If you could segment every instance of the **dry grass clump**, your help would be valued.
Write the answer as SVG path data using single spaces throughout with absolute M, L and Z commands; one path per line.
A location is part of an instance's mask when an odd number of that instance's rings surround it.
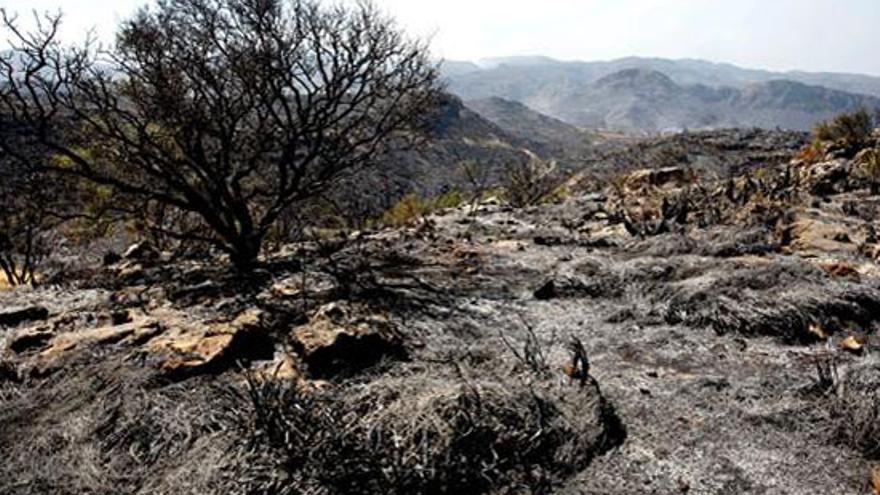
M 363 386 L 344 400 L 351 406 L 345 417 L 346 426 L 366 450 L 372 452 L 370 469 L 374 474 L 365 486 L 374 486 L 377 492 L 406 493 L 447 493 L 452 492 L 483 493 L 503 488 L 545 493 L 571 473 L 576 472 L 606 447 L 606 406 L 597 390 L 572 388 L 564 392 L 555 392 L 544 386 L 531 386 L 512 378 L 486 377 L 473 380 L 451 380 L 421 374 L 413 376 L 383 379 Z
M 593 457 L 622 440 L 623 431 L 611 407 L 595 387 L 552 389 L 548 385 L 531 384 L 514 377 L 486 376 L 471 380 L 456 375 L 447 377 L 443 370 L 406 369 L 361 384 L 315 395 L 305 395 L 298 389 L 279 387 L 271 382 L 251 386 L 257 442 L 270 445 L 285 456 L 283 466 L 301 493 L 378 493 L 382 494 L 485 493 L 508 490 L 549 493 L 553 487 L 588 464 Z
M 104 356 L 95 356 L 92 364 L 79 363 L 44 380 L 16 385 L 16 393 L 0 397 L 0 490 L 3 494 L 133 494 L 178 493 L 182 494 L 233 493 L 271 485 L 274 464 L 261 447 L 248 445 L 248 424 L 239 420 L 247 410 L 247 401 L 226 378 L 213 382 L 197 378 L 166 386 L 153 380 L 146 368 Z
M 220 493 L 277 494 L 400 494 L 529 492 L 548 493 L 598 455 L 622 441 L 625 434 L 610 404 L 604 400 L 597 385 L 563 386 L 549 378 L 482 371 L 469 379 L 449 365 L 410 365 L 334 389 L 305 391 L 293 383 L 269 379 L 258 380 L 230 373 L 192 378 L 167 384 L 132 358 L 83 355 L 64 370 L 40 381 L 8 382 L 0 397 L 0 494 L 197 494 Z
M 839 387 L 839 391 L 832 408 L 832 416 L 835 421 L 835 437 L 850 446 L 857 449 L 867 457 L 874 460 L 880 460 L 880 365 L 876 362 L 863 364 L 850 370 Z
M 880 290 L 870 286 L 843 281 L 828 281 L 814 268 L 802 263 L 780 261 L 771 264 L 748 267 L 732 267 L 673 285 L 669 294 L 663 294 L 667 322 L 675 324 L 683 323 L 689 326 L 709 326 L 720 334 L 734 332 L 746 335 L 767 335 L 779 337 L 786 341 L 808 341 L 816 338 L 808 330 L 811 324 L 819 324 L 826 328 L 840 328 L 852 323 L 864 327 L 875 321 L 880 313 Z

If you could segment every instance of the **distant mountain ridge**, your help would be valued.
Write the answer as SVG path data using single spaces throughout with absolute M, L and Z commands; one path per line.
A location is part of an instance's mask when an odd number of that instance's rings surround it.
M 485 60 L 479 63 L 447 62 L 442 66 L 450 91 L 467 101 L 498 97 L 519 102 L 534 110 L 576 126 L 636 132 L 674 131 L 688 128 L 753 127 L 807 130 L 818 121 L 858 107 L 880 108 L 880 78 L 860 75 L 794 72 L 778 73 L 695 60 L 678 60 L 629 58 L 606 62 L 562 62 L 543 57 L 517 57 Z

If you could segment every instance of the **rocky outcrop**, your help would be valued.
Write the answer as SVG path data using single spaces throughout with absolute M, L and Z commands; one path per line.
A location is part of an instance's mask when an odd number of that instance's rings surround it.
M 816 214 L 799 213 L 789 217 L 787 222 L 782 224 L 777 234 L 781 242 L 782 248 L 788 252 L 801 254 L 807 256 L 820 256 L 832 254 L 852 254 L 857 252 L 859 247 L 854 236 L 855 229 L 851 226 Z
M 372 312 L 365 308 L 339 303 L 331 303 L 320 308 L 307 324 L 293 329 L 292 338 L 310 374 L 320 378 L 355 372 L 374 364 L 387 357 L 400 359 L 406 356 L 402 335 L 395 324 L 385 315 Z
M 158 335 L 163 329 L 162 323 L 158 319 L 149 317 L 140 317 L 134 321 L 118 325 L 113 325 L 56 334 L 48 341 L 46 347 L 39 352 L 38 359 L 42 370 L 57 366 L 64 355 L 77 349 L 121 343 L 127 346 L 135 346 L 143 343 Z
M 682 187 L 688 182 L 689 178 L 688 170 L 678 167 L 667 167 L 658 169 L 648 169 L 635 171 L 628 174 L 625 179 L 625 185 L 626 189 L 632 192 L 639 191 L 649 187 Z
M 223 370 L 235 365 L 237 361 L 247 361 L 257 359 L 272 359 L 274 352 L 274 345 L 266 334 L 262 323 L 263 311 L 252 309 L 244 312 L 230 322 L 210 323 L 190 323 L 185 320 L 172 322 L 169 329 L 145 345 L 144 350 L 156 360 L 161 371 L 172 377 L 184 377 Z

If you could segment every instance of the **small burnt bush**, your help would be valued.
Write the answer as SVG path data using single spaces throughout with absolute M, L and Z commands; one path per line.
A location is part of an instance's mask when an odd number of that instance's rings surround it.
M 529 493 L 550 493 L 555 486 L 585 467 L 596 455 L 621 442 L 624 432 L 613 410 L 595 387 L 572 387 L 562 391 L 543 385 L 529 385 L 516 378 L 485 377 L 471 381 L 418 371 L 412 374 L 382 377 L 371 382 L 310 397 L 293 390 L 284 395 L 268 394 L 268 399 L 258 400 L 256 428 L 269 443 L 285 453 L 289 479 L 296 480 L 297 488 L 312 487 L 319 493 L 419 494 L 503 492 L 507 490 L 525 490 Z
M 358 486 L 371 488 L 370 493 L 484 493 L 501 489 L 528 488 L 529 493 L 549 493 L 552 487 L 586 466 L 592 458 L 608 446 L 609 412 L 598 390 L 570 388 L 565 396 L 539 385 L 530 386 L 515 379 L 490 378 L 469 381 L 438 379 L 424 374 L 409 377 L 384 379 L 364 387 L 345 400 L 350 406 L 346 421 L 358 444 L 372 454 Z
M 82 494 L 109 495 L 121 493 L 142 494 L 168 493 L 191 494 L 222 493 L 261 493 L 257 489 L 263 486 L 274 487 L 271 482 L 274 466 L 268 450 L 248 443 L 248 425 L 240 420 L 247 412 L 247 402 L 231 381 L 200 377 L 169 385 L 162 384 L 144 368 L 103 356 L 84 356 L 64 370 L 41 380 L 29 379 L 16 386 L 16 393 L 0 397 L 0 491 L 4 494 Z

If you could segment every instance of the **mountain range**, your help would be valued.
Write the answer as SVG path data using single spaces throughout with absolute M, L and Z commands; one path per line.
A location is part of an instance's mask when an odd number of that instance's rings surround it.
M 880 77 L 850 74 L 763 71 L 697 60 L 676 60 L 645 58 L 628 58 L 605 62 L 564 62 L 542 57 L 513 57 L 485 60 L 479 63 L 447 61 L 443 65 L 443 72 L 450 91 L 478 111 L 487 99 L 500 98 L 521 104 L 550 117 L 577 127 L 641 133 L 673 132 L 688 129 L 711 129 L 735 127 L 783 128 L 806 131 L 817 122 L 860 107 L 880 109 Z

